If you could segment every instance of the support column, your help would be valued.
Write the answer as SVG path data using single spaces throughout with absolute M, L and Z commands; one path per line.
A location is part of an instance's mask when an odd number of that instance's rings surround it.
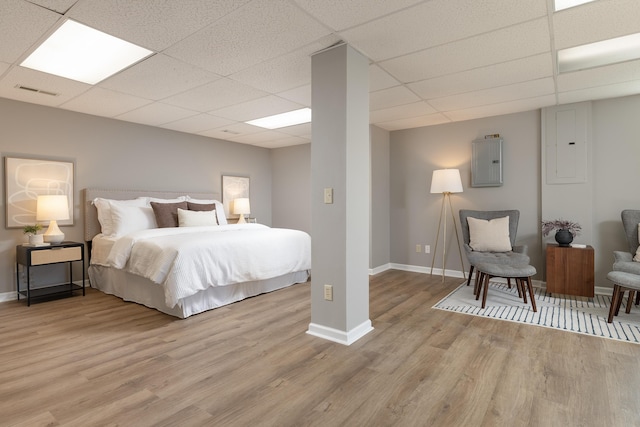
M 348 45 L 342 44 L 315 54 L 312 58 L 312 132 L 311 155 L 312 199 L 312 228 L 311 322 L 308 330 L 309 334 L 344 344 L 349 345 L 373 329 L 369 317 L 369 281 L 370 161 L 368 60 Z M 325 299 L 325 285 L 332 286 L 333 300 Z M 332 202 L 328 203 L 327 192 L 332 193 Z

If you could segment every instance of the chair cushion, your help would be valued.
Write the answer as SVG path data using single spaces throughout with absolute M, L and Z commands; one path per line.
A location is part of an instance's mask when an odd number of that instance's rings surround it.
M 613 271 L 619 271 L 634 274 L 640 275 L 640 262 L 628 261 L 618 261 L 613 264 Z
M 491 276 L 507 278 L 517 278 L 530 277 L 535 275 L 536 271 L 535 267 L 528 265 L 515 266 L 494 264 L 492 263 L 478 263 L 476 266 L 477 270 L 488 274 Z
M 629 288 L 638 289 L 640 290 L 640 275 L 632 274 L 619 271 L 612 271 L 607 274 L 607 279 L 611 281 L 616 284 Z
M 529 256 L 521 253 L 511 252 L 487 252 L 467 251 L 467 257 L 470 264 L 475 266 L 479 263 L 489 263 L 503 265 L 509 265 L 513 266 L 528 265 L 530 260 Z
M 636 251 L 635 255 L 633 259 L 633 261 L 640 262 L 640 245 Z M 638 239 L 640 242 L 640 223 L 638 226 Z
M 471 217 L 467 218 L 469 228 L 470 240 L 469 245 L 474 251 L 491 252 L 507 252 L 512 250 L 511 242 L 509 236 L 509 216 L 487 220 L 479 219 Z

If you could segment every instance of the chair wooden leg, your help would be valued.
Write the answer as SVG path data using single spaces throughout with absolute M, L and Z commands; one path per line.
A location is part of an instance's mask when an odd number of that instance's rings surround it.
M 476 280 L 474 286 L 474 295 L 476 295 L 476 300 L 480 299 L 479 298 L 484 278 L 485 273 L 478 271 L 476 273 Z
M 488 287 L 490 279 L 491 276 L 488 274 L 484 274 L 484 287 L 482 303 L 482 308 L 484 309 L 486 305 L 486 300 L 488 291 Z
M 629 290 L 629 295 L 627 303 L 625 312 L 628 314 L 629 314 L 631 310 L 631 306 L 633 305 L 633 302 L 635 294 L 635 290 Z
M 527 301 L 525 279 L 521 278 L 516 278 L 516 282 L 518 287 L 519 298 L 523 298 L 523 301 L 526 305 Z
M 616 301 L 615 313 L 616 317 L 619 313 L 619 312 L 626 290 L 623 286 L 619 285 L 618 284 L 619 289 L 619 293 L 618 297 Z
M 511 280 L 512 279 L 508 278 L 507 279 L 508 288 L 511 289 L 512 285 L 511 287 Z
M 640 305 L 640 292 L 637 292 L 636 295 L 635 305 Z
M 472 265 L 471 264 L 469 274 L 467 280 L 467 284 L 465 285 L 469 286 L 470 285 L 471 277 L 473 273 L 474 269 L 474 266 Z
M 612 323 L 614 315 L 615 315 L 617 304 L 618 306 L 618 301 L 620 298 L 620 285 L 614 284 L 613 294 L 607 322 Z
M 528 277 L 524 280 L 526 280 L 529 293 L 531 302 L 533 309 L 534 312 L 537 312 L 537 309 L 535 301 L 533 288 L 531 280 L 531 277 Z

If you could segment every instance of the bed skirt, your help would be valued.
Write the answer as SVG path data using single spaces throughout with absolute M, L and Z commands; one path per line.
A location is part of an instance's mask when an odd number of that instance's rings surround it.
M 305 283 L 309 277 L 309 272 L 305 270 L 288 274 L 270 279 L 240 283 L 239 284 L 220 287 L 211 287 L 185 299 L 173 308 L 167 307 L 162 286 L 140 276 L 134 275 L 122 270 L 95 265 L 91 265 L 88 270 L 91 286 L 105 293 L 117 296 L 125 301 L 135 302 L 176 317 L 183 318 L 261 294 L 284 288 L 297 283 Z

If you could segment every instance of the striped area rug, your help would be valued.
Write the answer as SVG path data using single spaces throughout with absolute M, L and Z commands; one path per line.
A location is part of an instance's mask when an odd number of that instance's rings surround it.
M 465 282 L 433 307 L 437 309 L 546 327 L 600 337 L 640 344 L 640 307 L 634 305 L 629 314 L 624 313 L 628 297 L 625 296 L 619 315 L 615 317 L 613 323 L 609 324 L 607 320 L 611 299 L 610 295 L 597 295 L 592 299 L 580 297 L 547 294 L 544 289 L 534 287 L 537 308 L 537 312 L 533 312 L 530 302 L 526 305 L 518 296 L 515 287 L 509 289 L 505 283 L 491 281 L 489 287 L 486 308 L 481 309 L 481 300 L 476 301 L 473 292 L 473 285 L 467 287 Z

